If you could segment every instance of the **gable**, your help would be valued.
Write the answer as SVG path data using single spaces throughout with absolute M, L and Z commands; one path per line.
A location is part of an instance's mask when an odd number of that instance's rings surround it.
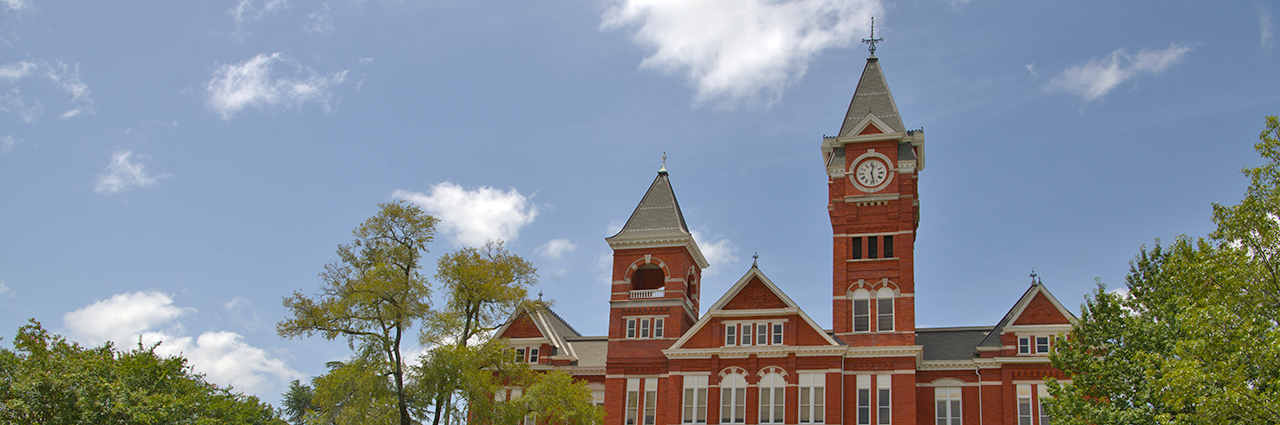
M 868 125 L 863 131 L 859 133 L 859 135 L 880 134 L 885 132 L 882 131 L 874 125 Z
M 524 314 L 511 323 L 500 336 L 503 338 L 542 338 L 544 336 L 533 321 L 530 315 Z
M 1041 292 L 1036 294 L 1023 310 L 1013 325 L 1032 325 L 1055 324 L 1070 324 L 1070 322 L 1048 298 Z
M 768 288 L 758 277 L 753 277 L 739 292 L 722 307 L 723 310 L 764 309 L 783 308 L 787 308 L 787 303 L 778 297 L 776 293 Z

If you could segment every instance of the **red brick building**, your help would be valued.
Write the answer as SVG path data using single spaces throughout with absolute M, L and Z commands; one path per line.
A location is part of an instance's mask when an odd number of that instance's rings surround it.
M 870 56 L 838 134 L 822 139 L 821 152 L 826 171 L 833 245 L 831 298 L 833 323 L 827 329 L 814 321 L 754 265 L 724 294 L 702 311 L 701 272 L 708 265 L 684 220 L 665 168 L 660 171 L 621 232 L 606 239 L 614 252 L 608 336 L 583 337 L 550 309 L 524 314 L 499 331 L 534 369 L 563 369 L 590 383 L 610 425 L 729 424 L 1048 424 L 1038 408 L 1045 376 L 1065 377 L 1049 365 L 1046 355 L 1056 336 L 1069 332 L 1074 317 L 1036 280 L 995 327 L 916 328 L 913 251 L 920 214 L 916 182 L 925 165 L 923 131 L 904 128 L 877 57 Z

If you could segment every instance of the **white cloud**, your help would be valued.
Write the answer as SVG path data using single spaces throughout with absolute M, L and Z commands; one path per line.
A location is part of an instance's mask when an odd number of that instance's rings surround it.
M 696 89 L 696 103 L 715 102 L 728 106 L 746 103 L 771 103 L 779 98 L 784 88 L 802 77 L 810 60 L 823 50 L 847 46 L 857 38 L 868 34 L 871 16 L 883 16 L 884 9 L 879 0 L 620 0 L 604 14 L 601 29 L 635 27 L 633 41 L 655 51 L 643 60 L 641 66 L 684 76 Z
M 6 154 L 10 153 L 17 143 L 17 140 L 12 137 L 12 135 L 6 135 L 2 138 L 0 138 L 0 154 Z
M 0 280 L 0 295 L 8 294 L 9 298 L 16 298 L 16 292 L 14 292 L 7 286 L 3 280 Z
M 220 385 L 230 385 L 246 393 L 264 395 L 274 394 L 290 380 L 305 377 L 281 360 L 271 356 L 265 351 L 245 343 L 241 334 L 225 331 L 207 331 L 196 337 L 181 336 L 182 326 L 173 320 L 194 313 L 196 309 L 175 307 L 170 297 L 162 293 L 153 291 L 118 294 L 64 315 L 64 325 L 70 338 L 84 344 L 96 345 L 109 340 L 128 350 L 140 341 L 145 345 L 160 343 L 155 352 L 162 355 L 180 355 L 187 358 L 195 371 L 206 375 L 206 379 Z M 167 329 L 156 329 L 167 324 Z
M 4 4 L 6 9 L 10 10 L 19 11 L 30 9 L 34 7 L 31 3 L 23 0 L 0 0 L 0 3 Z
M 57 60 L 52 64 L 41 61 L 24 61 L 0 65 L 0 81 L 15 85 L 28 77 L 43 77 L 57 89 L 65 94 L 72 108 L 59 115 L 64 119 L 71 118 L 86 113 L 91 114 L 95 112 L 88 85 L 80 79 L 79 64 L 69 65 Z M 14 87 L 6 94 L 0 97 L 0 112 L 17 112 L 26 123 L 35 123 L 42 113 L 43 108 L 39 98 L 33 98 L 30 102 L 22 95 L 20 87 Z
M 1030 63 L 1026 65 L 1025 64 L 1025 68 L 1033 77 L 1037 77 L 1039 76 L 1037 72 L 1035 70 L 1035 65 L 1034 63 Z
M 94 189 L 96 193 L 108 194 L 121 192 L 132 187 L 143 187 L 157 185 L 159 178 L 167 177 L 167 175 L 155 176 L 148 175 L 143 165 L 129 161 L 134 152 L 124 150 L 113 152 L 111 162 L 99 176 Z M 138 157 L 145 158 L 143 155 Z
M 1272 25 L 1272 16 L 1270 11 L 1259 4 L 1258 6 L 1258 17 L 1260 32 L 1260 43 L 1262 48 L 1270 49 L 1273 44 L 1271 40 L 1273 34 L 1271 29 Z
M 705 258 L 710 265 L 703 273 L 704 278 L 718 273 L 724 270 L 726 266 L 739 260 L 739 258 L 735 255 L 740 249 L 728 239 L 720 239 L 713 242 L 708 238 L 703 238 L 704 235 L 698 231 L 691 231 L 694 239 L 697 243 Z
M 260 21 L 270 14 L 287 9 L 289 5 L 287 0 L 267 0 L 260 2 L 253 0 L 240 0 L 235 6 L 226 12 L 233 17 L 237 24 L 241 24 L 251 21 Z
M 318 34 L 332 34 L 334 27 L 333 21 L 330 15 L 330 9 L 327 3 L 322 3 L 323 9 L 310 13 L 306 15 L 310 22 L 302 27 L 306 31 Z
M 507 191 L 484 186 L 469 190 L 451 182 L 443 182 L 434 186 L 426 193 L 398 190 L 393 193 L 392 197 L 404 199 L 417 204 L 439 219 L 442 233 L 449 234 L 455 245 L 468 246 L 479 246 L 490 240 L 515 241 L 522 227 L 533 222 L 537 214 L 537 210 L 526 197 L 513 188 Z
M 212 79 L 207 82 L 208 104 L 221 115 L 224 120 L 228 120 L 242 109 L 252 106 L 259 108 L 281 106 L 288 108 L 299 106 L 308 102 L 317 102 L 328 112 L 334 96 L 331 90 L 346 80 L 348 70 L 338 71 L 326 76 L 320 75 L 278 52 L 268 55 L 263 53 L 241 63 L 220 66 Z M 282 64 L 295 70 L 300 78 L 272 78 L 273 67 L 277 64 Z
M 613 254 L 613 250 L 605 250 L 596 255 L 594 259 L 594 262 L 598 270 L 601 274 L 599 278 L 605 285 L 610 285 L 613 283 L 612 278 Z
M 552 258 L 556 259 L 561 258 L 564 253 L 572 252 L 576 249 L 576 245 L 572 243 L 567 239 L 553 239 L 536 249 L 535 252 L 546 258 Z
M 170 297 L 160 292 L 151 291 L 118 294 L 64 315 L 63 320 L 73 339 L 89 344 L 99 344 L 106 341 L 112 341 L 121 346 L 128 346 L 137 342 L 137 336 L 153 328 L 170 323 L 177 318 L 195 312 L 195 309 L 171 306 L 173 301 Z
M 1135 55 L 1130 55 L 1122 49 L 1115 50 L 1106 59 L 1092 59 L 1084 66 L 1072 66 L 1050 79 L 1044 90 L 1049 91 L 1060 90 L 1080 97 L 1087 101 L 1097 100 L 1122 83 L 1142 74 L 1159 74 L 1172 65 L 1178 63 L 1191 48 L 1174 43 L 1169 48 L 1162 50 L 1143 49 Z

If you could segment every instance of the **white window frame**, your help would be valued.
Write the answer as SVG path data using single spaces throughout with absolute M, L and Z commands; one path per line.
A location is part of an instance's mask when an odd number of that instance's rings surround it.
M 1036 354 L 1047 354 L 1050 352 L 1053 342 L 1051 336 L 1036 336 L 1032 338 L 1034 338 L 1035 346 L 1034 344 Z M 1043 341 L 1043 344 L 1040 343 Z
M 627 378 L 627 390 L 625 403 L 624 425 L 638 425 L 640 388 L 640 378 Z
M 721 406 L 719 414 L 721 424 L 745 423 L 746 415 L 746 391 L 747 383 L 745 378 L 742 374 L 736 373 L 731 373 L 724 376 L 721 380 L 720 387 L 721 393 L 720 402 Z
M 651 319 L 647 318 L 639 318 L 639 325 L 640 331 L 638 337 L 641 339 L 646 339 L 650 338 L 651 323 Z
M 963 421 L 962 408 L 963 410 L 962 391 L 960 387 L 935 387 L 935 425 L 962 425 Z M 938 409 L 940 403 L 942 408 Z
M 734 323 L 735 324 L 725 324 L 725 346 L 737 346 L 737 334 L 738 324 Z
M 1037 385 L 1037 396 L 1036 405 L 1038 412 L 1039 425 L 1051 425 L 1052 420 L 1045 412 L 1043 406 L 1043 402 L 1045 399 L 1050 397 L 1047 386 L 1041 385 Z
M 764 375 L 757 384 L 758 390 L 758 412 L 760 424 L 780 424 L 785 422 L 785 389 L 786 385 L 785 378 L 779 373 L 774 371 Z
M 798 393 L 799 399 L 797 404 L 800 410 L 796 420 L 803 424 L 823 424 L 825 416 L 825 382 L 826 378 L 824 373 L 800 373 L 798 377 L 799 389 Z
M 683 423 L 692 424 L 703 424 L 707 423 L 707 415 L 708 385 L 709 375 L 703 375 L 689 376 L 687 375 L 683 377 L 683 383 L 684 391 L 682 395 L 684 399 L 683 402 L 682 419 Z
M 637 319 L 631 318 L 627 320 L 626 325 L 626 329 L 625 338 L 630 339 L 636 338 L 637 334 Z
M 893 290 L 887 287 L 883 287 L 876 292 L 877 307 L 876 318 L 877 318 L 876 325 L 876 332 L 891 332 L 895 330 L 895 295 Z M 887 318 L 888 326 L 882 326 Z M 887 314 L 884 307 L 887 305 Z
M 529 356 L 528 363 L 533 364 L 538 363 L 539 357 L 538 359 L 539 353 L 539 348 L 535 347 L 530 347 L 528 350 Z
M 642 419 L 644 425 L 655 425 L 656 419 L 657 402 L 656 400 L 658 392 L 658 378 L 645 378 L 644 383 L 643 415 Z
M 1018 339 L 1018 355 L 1028 355 L 1032 354 L 1031 337 L 1027 336 L 1019 336 Z
M 859 288 L 853 292 L 853 299 L 851 308 L 853 332 L 860 333 L 868 333 L 872 331 L 871 327 L 870 302 L 871 296 L 870 292 L 863 288 Z M 862 320 L 861 327 L 859 322 L 860 318 Z M 861 310 L 859 307 L 861 303 Z
M 655 338 L 664 338 L 664 318 L 654 318 L 653 337 Z
M 1033 403 L 1032 396 L 1032 385 L 1026 384 L 1017 385 L 1017 397 L 1016 412 L 1018 420 L 1018 425 L 1033 425 L 1034 422 L 1032 408 Z
M 772 331 L 772 345 L 782 345 L 784 340 L 783 339 L 783 332 L 784 327 L 782 323 L 771 323 Z
M 872 400 L 871 385 L 871 375 L 857 375 L 856 380 L 856 390 L 855 394 L 856 412 L 855 410 L 856 419 L 855 423 L 859 425 L 871 425 L 871 404 Z

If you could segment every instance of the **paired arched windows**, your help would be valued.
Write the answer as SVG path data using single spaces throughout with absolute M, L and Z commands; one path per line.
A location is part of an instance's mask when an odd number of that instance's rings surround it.
M 894 312 L 895 308 L 895 291 L 888 287 L 882 287 L 874 293 L 864 288 L 859 288 L 852 293 L 853 303 L 853 326 L 854 332 L 890 332 L 895 330 Z M 874 317 L 875 329 L 871 329 Z M 875 311 L 871 311 L 873 306 Z
M 786 384 L 784 376 L 776 370 L 771 370 L 770 372 L 763 375 L 758 383 L 759 395 L 759 424 L 784 423 L 785 389 Z
M 720 424 L 737 423 L 745 423 L 746 408 L 745 408 L 747 383 L 745 377 L 742 373 L 735 372 L 731 372 L 722 377 L 720 384 L 721 395 L 720 400 L 721 404 L 720 409 Z

